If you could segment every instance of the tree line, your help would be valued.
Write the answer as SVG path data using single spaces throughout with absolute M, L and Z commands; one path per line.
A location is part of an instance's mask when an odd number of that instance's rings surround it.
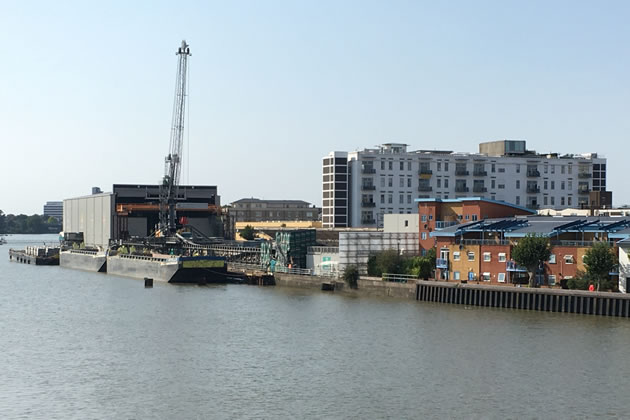
M 18 214 L 20 215 L 6 214 L 0 209 L 0 234 L 31 234 L 56 233 L 60 231 L 62 227 L 59 221 L 53 217 L 48 217 L 36 214 L 32 215 Z

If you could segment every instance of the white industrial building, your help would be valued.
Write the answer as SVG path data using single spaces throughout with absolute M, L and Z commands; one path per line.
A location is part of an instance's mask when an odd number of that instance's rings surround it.
M 619 282 L 618 287 L 620 292 L 624 293 L 628 293 L 630 288 L 630 239 L 625 239 L 618 242 L 617 244 L 619 247 L 618 263 L 619 267 Z
M 526 150 L 526 142 L 522 140 L 502 140 L 479 144 L 479 153 L 457 153 L 450 151 L 424 150 L 408 151 L 406 144 L 388 143 L 375 148 L 351 152 L 336 151 L 323 158 L 323 206 L 322 217 L 323 227 L 384 227 L 384 214 L 406 213 L 417 213 L 415 198 L 430 198 L 447 199 L 473 196 L 506 202 L 534 209 L 547 208 L 553 209 L 599 207 L 611 205 L 611 194 L 606 191 L 606 159 L 594 153 L 578 155 L 540 154 Z M 591 192 L 598 192 L 593 203 Z

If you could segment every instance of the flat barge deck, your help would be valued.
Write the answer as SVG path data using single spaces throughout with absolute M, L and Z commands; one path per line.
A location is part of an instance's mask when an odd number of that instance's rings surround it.
M 43 247 L 27 247 L 23 250 L 9 249 L 9 259 L 13 262 L 36 265 L 59 265 L 59 248 Z

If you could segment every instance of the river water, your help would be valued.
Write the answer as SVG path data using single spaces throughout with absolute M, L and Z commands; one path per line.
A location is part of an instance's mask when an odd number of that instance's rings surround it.
M 90 419 L 301 418 L 559 418 L 630 417 L 630 363 L 630 321 L 626 319 L 455 306 L 392 299 L 358 298 L 289 288 L 234 285 L 213 287 L 183 286 L 156 283 L 152 289 L 144 289 L 143 281 L 53 267 L 38 267 L 8 262 L 8 248 L 41 243 L 56 236 L 8 236 L 9 244 L 0 246 L 0 418 Z

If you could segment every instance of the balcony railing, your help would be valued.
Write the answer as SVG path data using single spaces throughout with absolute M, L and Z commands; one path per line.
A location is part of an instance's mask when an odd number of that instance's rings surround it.
M 539 171 L 537 170 L 528 170 L 527 173 L 527 177 L 540 177 L 541 175 Z
M 590 178 L 592 177 L 592 174 L 589 172 L 579 172 L 578 174 L 578 178 L 583 178 L 581 179 Z
M 487 188 L 482 186 L 474 186 L 473 188 L 473 192 L 481 192 L 479 193 L 487 192 Z
M 514 261 L 507 261 L 506 264 L 506 270 L 512 272 L 527 272 L 527 270 L 524 266 L 520 266 Z
M 376 203 L 372 201 L 362 201 L 361 204 L 362 207 L 375 207 Z
M 487 175 L 487 171 L 483 170 L 475 170 L 473 173 L 474 176 L 485 176 Z
M 435 229 L 442 229 L 455 225 L 459 224 L 459 222 L 455 221 L 436 221 L 435 224 Z
M 430 186 L 424 186 L 422 185 L 418 187 L 418 191 L 423 192 L 428 192 L 432 191 L 432 187 Z
M 364 190 L 370 191 L 371 190 L 375 190 L 376 188 L 376 186 L 372 185 L 361 185 L 361 189 Z
M 418 172 L 419 175 L 431 175 L 433 173 L 431 169 L 420 169 Z
M 598 242 L 602 242 L 607 243 L 612 246 L 614 245 L 614 241 L 581 241 L 561 240 L 558 240 L 549 242 L 553 246 L 580 247 L 591 247 Z
M 469 188 L 465 186 L 456 186 L 455 190 L 457 191 L 455 192 L 469 192 Z
M 443 269 L 448 269 L 448 259 L 438 258 L 436 260 L 436 268 Z
M 468 176 L 470 172 L 464 169 L 456 169 L 455 174 L 458 176 Z
M 540 187 L 538 186 L 534 186 L 528 185 L 526 189 L 527 191 L 527 193 L 540 193 Z
M 374 168 L 366 168 L 368 167 L 362 169 L 362 171 L 363 174 L 374 174 L 376 173 L 376 169 Z
M 510 245 L 510 241 L 508 240 L 490 239 L 463 239 L 458 242 L 461 245 Z
M 373 218 L 362 218 L 361 221 L 362 224 L 375 224 L 376 222 L 377 221 Z

